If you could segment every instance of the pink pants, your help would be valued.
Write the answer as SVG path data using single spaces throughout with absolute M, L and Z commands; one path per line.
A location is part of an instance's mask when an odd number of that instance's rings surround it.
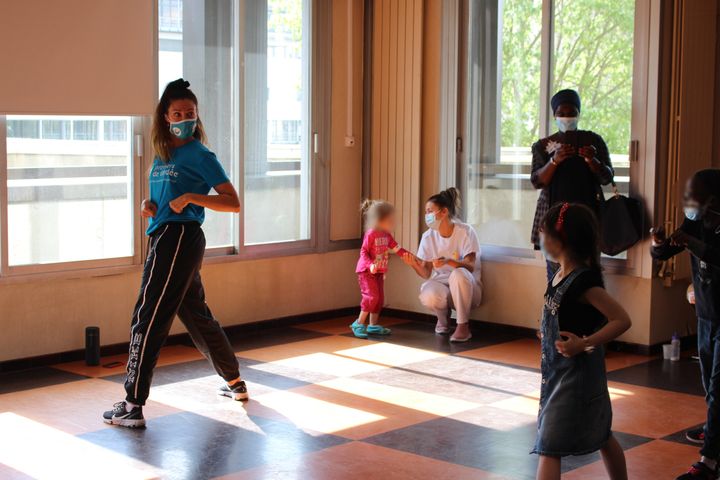
M 361 310 L 365 312 L 379 314 L 384 304 L 384 273 L 372 274 L 366 271 L 358 273 L 358 280 L 362 296 L 361 305 Z

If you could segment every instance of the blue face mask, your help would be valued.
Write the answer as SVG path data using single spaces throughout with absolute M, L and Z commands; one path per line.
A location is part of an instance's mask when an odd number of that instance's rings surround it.
M 191 119 L 178 122 L 170 122 L 170 129 L 171 133 L 181 140 L 185 140 L 191 138 L 196 128 L 197 124 L 197 119 Z
M 555 119 L 558 128 L 560 132 L 564 132 L 577 130 L 578 121 L 578 117 L 556 117 Z
M 684 213 L 687 219 L 693 221 L 698 221 L 701 217 L 700 211 L 698 207 L 696 206 L 685 206 L 684 209 Z
M 437 220 L 436 213 L 426 213 L 425 216 L 425 222 L 428 227 L 436 230 L 439 226 L 440 222 Z

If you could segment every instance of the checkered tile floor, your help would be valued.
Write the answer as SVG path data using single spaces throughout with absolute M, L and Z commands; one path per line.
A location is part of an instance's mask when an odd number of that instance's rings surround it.
M 534 479 L 537 457 L 529 455 L 534 439 L 539 387 L 539 342 L 478 329 L 468 344 L 450 345 L 446 337 L 434 335 L 432 325 L 393 319 L 384 322 L 394 330 L 392 336 L 363 341 L 348 334 L 349 317 L 269 331 L 233 341 L 252 399 L 242 404 L 214 395 L 220 380 L 194 347 L 174 346 L 163 349 L 145 412 L 149 428 L 136 431 L 107 426 L 100 421 L 100 413 L 122 398 L 123 367 L 87 367 L 81 362 L 0 375 L 0 479 L 30 478 L 307 479 Z M 609 353 L 607 362 L 614 413 L 614 431 L 626 450 L 630 478 L 673 478 L 697 458 L 697 448 L 684 441 L 683 431 L 704 422 L 704 405 L 697 364 L 688 358 L 676 363 L 630 354 Z M 567 458 L 562 465 L 568 479 L 606 478 L 599 454 Z M 103 365 L 125 360 L 120 356 L 102 359 Z

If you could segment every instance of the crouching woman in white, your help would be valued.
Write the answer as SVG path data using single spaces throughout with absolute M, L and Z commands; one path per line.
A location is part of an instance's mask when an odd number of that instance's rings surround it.
M 436 333 L 444 334 L 449 332 L 448 319 L 451 308 L 457 311 L 457 327 L 449 341 L 454 342 L 465 342 L 472 337 L 468 324 L 471 309 L 480 305 L 482 296 L 480 264 L 480 249 L 477 235 L 472 227 L 454 218 L 460 207 L 459 191 L 453 187 L 431 196 L 425 205 L 425 222 L 429 228 L 422 236 L 417 256 L 408 253 L 403 256 L 403 260 L 409 265 L 423 278 L 429 279 L 422 284 L 419 298 L 424 306 L 432 310 L 437 317 Z

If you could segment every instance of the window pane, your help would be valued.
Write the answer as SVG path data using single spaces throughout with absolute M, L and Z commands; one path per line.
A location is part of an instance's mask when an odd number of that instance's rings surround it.
M 103 135 L 104 140 L 109 141 L 127 141 L 127 126 L 125 120 L 104 120 Z
M 73 139 L 78 140 L 98 140 L 98 128 L 99 120 L 77 120 L 73 122 Z
M 42 128 L 42 138 L 50 140 L 55 139 L 65 140 L 71 138 L 71 122 L 66 120 L 44 120 L 41 122 Z
M 581 94 L 582 108 L 579 128 L 593 131 L 601 135 L 607 143 L 616 172 L 616 180 L 621 191 L 627 195 L 629 186 L 629 161 L 628 150 L 631 128 L 633 64 L 633 51 L 635 0 L 608 0 L 600 3 L 594 0 L 554 0 L 555 22 L 553 80 L 553 92 L 566 87 L 575 89 Z
M 245 49 L 244 101 L 245 105 L 244 155 L 245 221 L 244 237 L 245 244 L 254 244 L 309 239 L 310 210 L 309 205 L 309 62 L 309 1 L 297 0 L 268 0 L 246 3 L 244 19 Z
M 122 142 L 88 142 L 71 139 L 67 129 L 71 125 L 81 125 L 82 136 L 89 137 L 94 132 L 97 141 L 97 127 L 103 119 L 83 117 L 33 117 L 9 116 L 7 147 L 8 175 L 8 233 L 9 262 L 11 266 L 133 256 L 132 178 L 130 134 L 131 118 L 114 116 L 113 121 L 123 125 L 126 140 Z M 10 135 L 10 129 L 18 125 L 41 125 L 48 137 Z
M 471 1 L 472 19 L 469 43 L 471 63 L 468 94 L 469 103 L 467 123 L 467 176 L 466 207 L 467 221 L 476 227 L 481 243 L 502 246 L 527 248 L 530 244 L 530 236 L 537 194 L 529 181 L 531 164 L 530 147 L 539 137 L 539 117 L 541 55 L 542 0 L 506 0 L 502 2 Z M 497 57 L 487 52 L 500 52 Z
M 40 127 L 39 129 L 40 122 L 37 120 L 20 120 L 9 117 L 7 120 L 7 136 L 10 138 L 26 138 L 35 139 L 40 138 Z
M 217 156 L 230 178 L 234 178 L 233 158 L 236 158 L 233 134 L 235 123 L 233 86 L 236 82 L 233 70 L 233 10 L 234 0 L 159 0 L 159 95 L 168 83 L 181 77 L 189 81 L 199 101 L 199 115 L 203 122 L 208 138 L 208 146 Z M 235 245 L 235 215 L 215 212 L 206 208 L 206 218 L 203 226 L 208 248 Z

